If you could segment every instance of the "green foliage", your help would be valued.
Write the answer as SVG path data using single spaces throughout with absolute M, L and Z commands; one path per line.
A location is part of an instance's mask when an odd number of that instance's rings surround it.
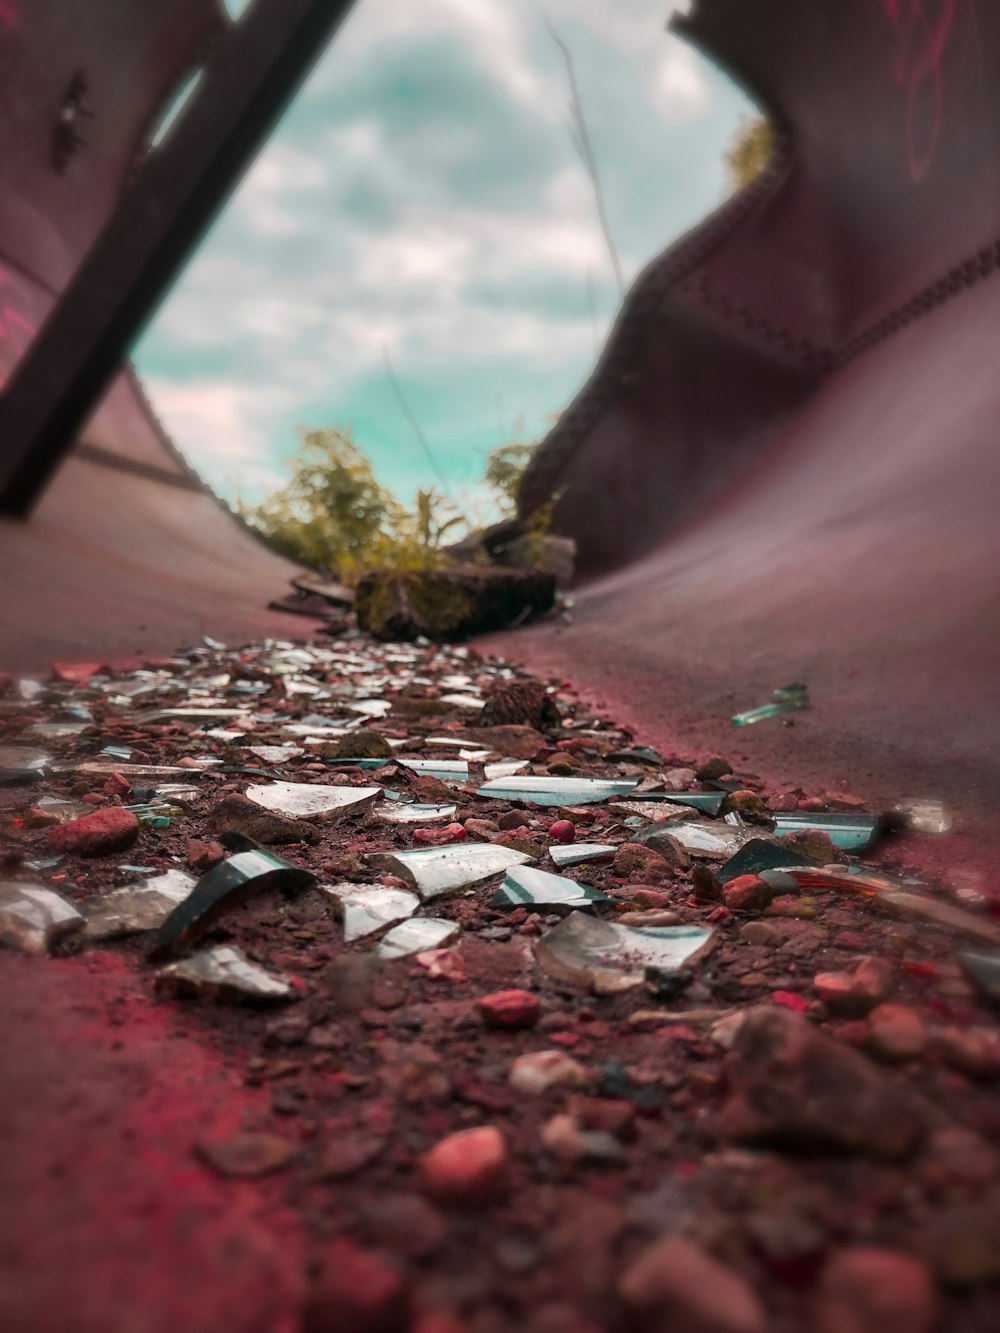
M 524 473 L 537 446 L 533 444 L 511 442 L 494 450 L 488 455 L 484 481 L 493 491 L 498 505 L 506 518 L 516 512 L 518 490 Z
M 733 193 L 749 185 L 766 168 L 772 156 L 774 148 L 774 137 L 772 127 L 764 117 L 756 116 L 742 120 L 734 142 L 724 155 L 731 187 Z
M 331 429 L 300 432 L 302 444 L 293 462 L 290 481 L 259 505 L 237 504 L 241 516 L 262 533 L 275 549 L 297 562 L 335 572 L 340 578 L 353 583 L 370 570 L 417 571 L 439 567 L 447 561 L 440 549 L 445 536 L 466 521 L 451 502 L 431 489 L 418 492 L 416 513 L 408 513 L 389 490 L 378 482 L 370 463 L 345 430 Z

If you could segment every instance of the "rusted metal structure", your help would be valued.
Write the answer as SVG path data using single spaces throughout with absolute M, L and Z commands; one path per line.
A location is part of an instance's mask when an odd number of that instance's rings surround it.
M 218 632 L 259 632 L 288 625 L 262 609 L 293 573 L 226 513 L 173 449 L 124 363 L 130 345 L 347 10 L 351 0 L 259 0 L 238 25 L 229 21 L 217 0 L 177 0 L 141 7 L 119 0 L 79 8 L 48 0 L 25 6 L 6 0 L 0 7 L 0 121 L 6 150 L 0 159 L 0 397 L 0 549 L 6 566 L 2 654 L 12 667 L 52 654 L 124 654 L 213 627 Z M 198 90 L 165 143 L 152 149 L 151 136 L 173 96 L 198 67 L 204 71 Z
M 674 26 L 750 89 L 779 129 L 779 152 L 765 175 L 640 274 L 593 377 L 542 448 L 523 488 L 526 509 L 559 490 L 558 525 L 577 539 L 588 587 L 571 630 L 551 643 L 543 630 L 518 646 L 606 680 L 650 710 L 664 709 L 663 676 L 683 683 L 691 714 L 724 716 L 727 693 L 749 702 L 783 677 L 808 676 L 829 701 L 829 755 L 882 738 L 883 767 L 905 760 L 921 773 L 947 754 L 984 774 L 984 737 L 999 719 L 997 599 L 998 382 L 992 363 L 1000 255 L 1000 9 L 981 0 L 702 0 Z M 47 475 L 53 478 L 29 518 L 0 518 L 0 666 L 35 667 L 54 657 L 116 656 L 171 645 L 205 630 L 222 637 L 289 626 L 262 609 L 292 572 L 229 517 L 175 453 L 126 369 L 68 447 L 136 329 L 347 6 L 337 0 L 259 0 L 235 28 L 215 0 L 96 0 L 83 10 L 62 0 L 0 1 L 0 373 L 7 376 L 32 343 L 0 404 L 4 510 L 24 514 Z M 150 128 L 188 72 L 206 59 L 215 64 L 169 141 L 150 156 Z

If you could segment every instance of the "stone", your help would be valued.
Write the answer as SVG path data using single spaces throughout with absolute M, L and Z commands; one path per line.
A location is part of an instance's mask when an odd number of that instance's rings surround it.
M 370 728 L 361 728 L 340 738 L 334 745 L 331 757 L 341 759 L 391 759 L 393 751 L 385 737 Z
M 318 1273 L 306 1298 L 299 1327 L 302 1333 L 392 1333 L 403 1333 L 408 1323 L 408 1302 L 405 1278 L 399 1269 L 382 1256 L 362 1249 L 346 1238 L 338 1238 L 327 1245 Z
M 828 832 L 810 827 L 804 827 L 781 833 L 774 839 L 778 846 L 804 857 L 815 864 L 826 865 L 837 862 L 846 863 L 847 857 L 840 847 L 835 844 Z M 778 820 L 792 819 L 792 816 L 779 815 Z
M 736 790 L 728 794 L 724 803 L 724 809 L 725 813 L 753 816 L 765 813 L 767 809 L 766 801 L 756 792 L 749 790 Z
M 890 1063 L 898 1063 L 918 1058 L 923 1052 L 927 1043 L 927 1033 L 922 1017 L 913 1009 L 899 1004 L 881 1004 L 871 1011 L 868 1020 L 869 1032 L 867 1046 L 869 1052 L 877 1058 Z
M 501 1030 L 514 1031 L 535 1027 L 540 1015 L 540 1004 L 537 996 L 533 992 L 517 989 L 512 989 L 480 997 L 476 1005 L 487 1027 Z
M 553 823 L 548 830 L 548 836 L 554 839 L 557 843 L 570 844 L 574 842 L 576 834 L 575 826 L 570 820 L 562 819 Z
M 746 1280 L 692 1242 L 675 1236 L 668 1236 L 645 1249 L 622 1275 L 619 1285 L 620 1299 L 650 1333 L 766 1333 L 767 1319 L 759 1300 Z
M 673 869 L 660 853 L 648 847 L 632 843 L 627 843 L 618 848 L 612 863 L 612 875 L 627 879 L 638 879 L 651 885 L 672 883 Z
M 221 862 L 226 857 L 226 850 L 220 842 L 196 839 L 189 841 L 186 852 L 186 862 L 191 868 L 200 872 L 205 872 Z
M 815 977 L 814 984 L 818 995 L 832 1013 L 849 1017 L 862 1016 L 881 1004 L 892 994 L 896 983 L 895 970 L 887 960 L 872 956 L 862 960 L 851 975 L 845 972 L 821 973 Z
M 573 1116 L 561 1113 L 552 1117 L 543 1125 L 540 1135 L 541 1142 L 548 1152 L 560 1160 L 567 1162 L 588 1160 L 610 1164 L 623 1164 L 627 1159 L 627 1154 L 621 1142 L 608 1132 L 601 1130 L 583 1131 Z
M 84 918 L 74 907 L 50 890 L 36 885 L 14 881 L 0 882 L 0 943 L 33 954 L 56 953 L 73 947 L 82 935 L 85 923 Z
M 733 772 L 731 763 L 720 755 L 711 756 L 700 762 L 692 776 L 702 781 L 716 781 Z M 686 773 L 691 770 L 678 770 L 678 772 Z
M 761 912 L 770 905 L 774 896 L 771 887 L 759 876 L 750 874 L 737 877 L 723 886 L 722 895 L 724 905 L 734 912 Z
M 270 1133 L 248 1132 L 239 1134 L 227 1139 L 201 1139 L 195 1146 L 200 1157 L 221 1176 L 250 1179 L 261 1177 L 286 1167 L 295 1155 L 295 1146 L 286 1139 Z
M 481 726 L 486 728 L 500 726 L 519 725 L 541 730 L 560 725 L 560 716 L 555 701 L 540 681 L 498 681 L 488 691 L 480 719 Z
M 842 1250 L 833 1256 L 824 1268 L 817 1290 L 814 1329 L 815 1333 L 931 1333 L 938 1323 L 939 1305 L 935 1281 L 927 1266 L 917 1258 L 902 1252 L 886 1249 L 860 1246 Z
M 726 1062 L 731 1098 L 724 1108 L 719 1126 L 725 1136 L 742 1140 L 770 1142 L 785 1150 L 823 1151 L 832 1149 L 894 1160 L 907 1157 L 924 1137 L 927 1115 L 914 1096 L 859 1053 L 821 1034 L 801 1015 L 783 1007 L 758 1006 L 746 1012 Z
M 1000 1280 L 1000 1191 L 994 1186 L 985 1194 L 971 1201 L 958 1202 L 936 1209 L 922 1234 L 919 1249 L 942 1282 L 961 1288 L 968 1288 Z
M 533 727 L 522 725 L 498 725 L 494 726 L 479 726 L 467 730 L 470 739 L 489 748 L 493 751 L 520 759 L 531 760 L 547 745 L 545 737 Z
M 364 1128 L 339 1133 L 324 1144 L 320 1152 L 317 1169 L 317 1176 L 324 1181 L 347 1179 L 355 1175 L 376 1160 L 385 1151 L 387 1139 Z
M 456 564 L 443 568 L 403 572 L 374 572 L 364 576 L 356 587 L 355 606 L 359 627 L 379 640 L 409 642 L 421 637 L 438 642 L 455 642 L 505 628 L 514 620 L 550 610 L 554 603 L 556 587 L 554 574 L 538 570 L 503 569 L 492 565 Z M 511 722 L 545 725 L 542 716 L 527 709 L 495 708 L 483 725 Z
M 440 918 L 414 917 L 390 929 L 378 944 L 377 955 L 385 959 L 396 959 L 431 951 L 442 949 L 461 935 L 461 928 L 456 922 Z
M 111 806 L 48 829 L 46 837 L 49 848 L 55 853 L 70 853 L 85 857 L 98 857 L 126 850 L 137 842 L 140 826 L 135 814 L 121 807 Z
M 485 819 L 470 818 L 465 820 L 464 827 L 467 835 L 477 841 L 488 842 L 500 831 L 498 824 L 491 820 Z
M 740 938 L 751 944 L 769 948 L 774 948 L 783 944 L 786 938 L 785 931 L 771 921 L 752 921 L 744 924 L 739 931 Z
M 181 961 L 162 968 L 155 973 L 154 984 L 158 994 L 189 998 L 204 998 L 224 1002 L 259 1003 L 263 1004 L 287 1002 L 295 998 L 295 991 L 289 983 L 252 962 L 241 950 L 226 945 L 194 954 Z
M 531 1096 L 541 1095 L 553 1087 L 581 1087 L 586 1079 L 586 1072 L 582 1065 L 563 1051 L 554 1049 L 526 1054 L 514 1060 L 508 1076 L 508 1082 L 516 1091 Z
M 677 826 L 669 821 L 657 821 L 633 837 L 630 845 L 640 845 L 657 853 L 668 865 L 677 870 L 688 870 L 691 864 L 690 857 L 682 844 L 672 835 L 672 828 Z
M 500 1193 L 505 1182 L 508 1155 L 505 1140 L 500 1130 L 495 1125 L 485 1125 L 455 1133 L 440 1141 L 420 1159 L 419 1170 L 423 1190 L 436 1201 L 460 1205 L 478 1205 L 491 1201 Z
M 237 834 L 264 845 L 274 845 L 315 842 L 318 836 L 315 828 L 308 822 L 267 812 L 245 796 L 232 794 L 217 802 L 210 811 L 206 823 L 208 831 L 223 837 Z

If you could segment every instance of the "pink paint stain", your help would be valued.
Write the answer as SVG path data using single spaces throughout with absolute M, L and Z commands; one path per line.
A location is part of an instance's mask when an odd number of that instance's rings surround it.
M 15 343 L 13 363 L 17 362 L 37 332 L 37 328 L 14 308 L 0 299 L 0 344 L 10 341 Z M 6 284 L 9 275 L 0 267 L 0 289 Z M 7 382 L 7 375 L 0 370 L 0 391 Z M 14 339 L 15 329 L 21 336 Z
M 898 32 L 899 44 L 893 64 L 892 75 L 894 83 L 903 90 L 906 99 L 908 168 L 913 182 L 923 181 L 929 171 L 939 140 L 946 107 L 943 64 L 958 18 L 961 0 L 881 0 L 883 10 Z M 970 14 L 974 17 L 974 0 L 966 0 Z

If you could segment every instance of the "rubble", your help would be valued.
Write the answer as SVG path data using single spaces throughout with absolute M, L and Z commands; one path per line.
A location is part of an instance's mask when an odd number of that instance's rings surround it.
M 938 872 L 916 870 L 914 849 L 948 818 L 929 795 L 884 817 L 846 791 L 778 786 L 749 770 L 746 755 L 674 754 L 594 711 L 567 682 L 537 680 L 473 647 L 373 642 L 347 627 L 322 644 L 197 645 L 155 665 L 9 689 L 2 700 L 5 750 L 45 747 L 43 762 L 3 788 L 0 834 L 8 881 L 0 892 L 0 939 L 42 957 L 6 959 L 12 970 L 132 970 L 140 998 L 115 1008 L 115 1035 L 127 1044 L 133 1004 L 163 1010 L 170 1033 L 215 1046 L 253 1096 L 253 1112 L 205 1126 L 189 1146 L 219 1193 L 276 1188 L 315 1258 L 299 1320 L 424 1333 L 461 1330 L 765 1329 L 845 1333 L 938 1326 L 970 1333 L 988 1325 L 1000 1219 L 995 1092 L 1000 1080 L 1000 930 L 990 878 L 948 868 L 949 833 L 937 832 Z M 131 846 L 82 857 L 49 839 L 96 816 L 98 827 L 137 827 Z

